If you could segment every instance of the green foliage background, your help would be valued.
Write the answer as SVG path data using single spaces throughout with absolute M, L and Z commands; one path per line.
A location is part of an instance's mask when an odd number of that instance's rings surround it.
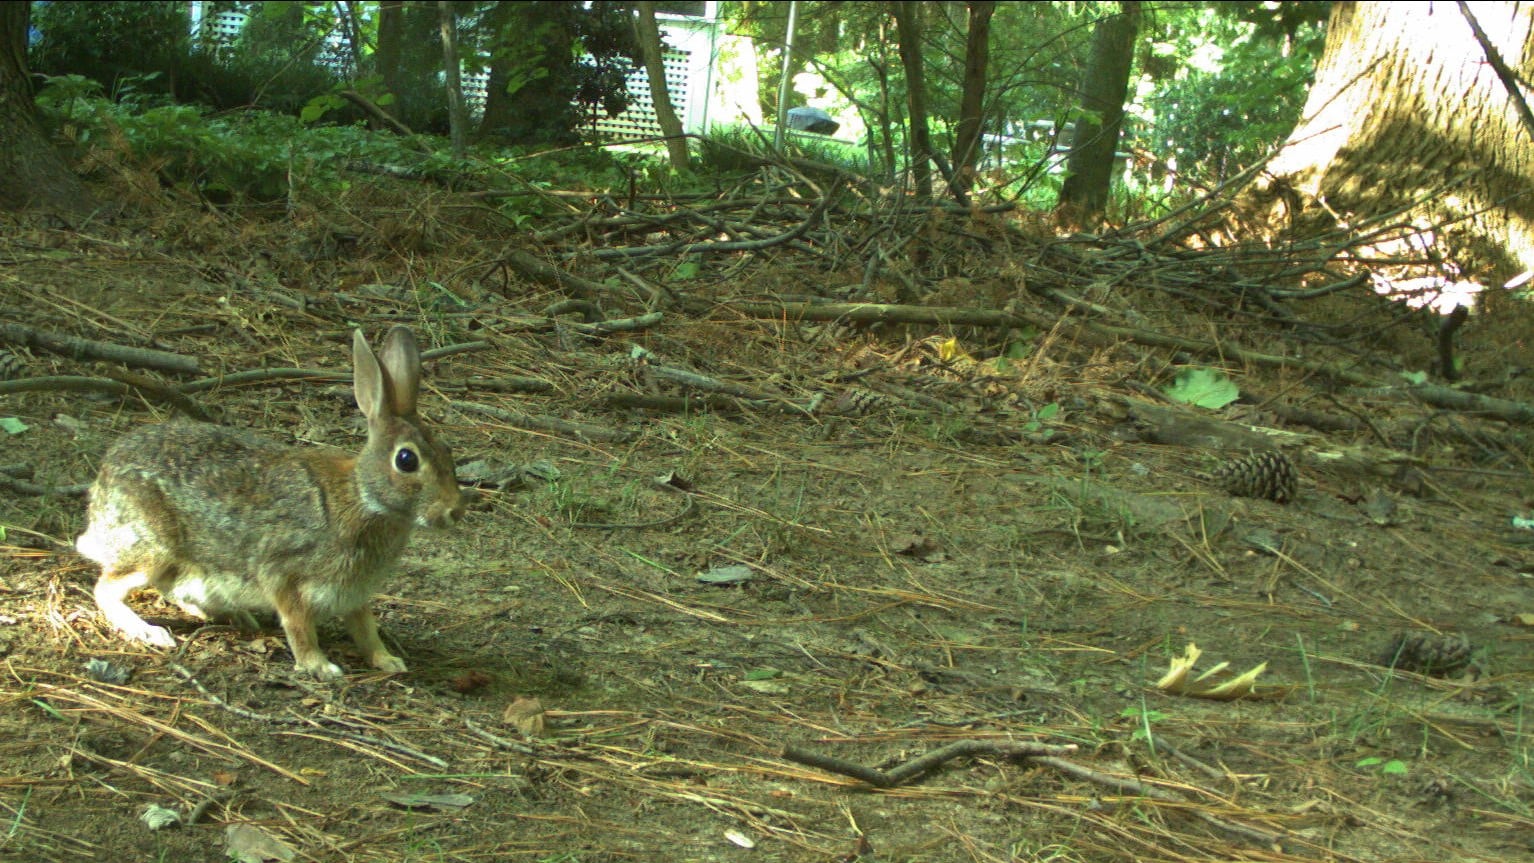
M 265 110 L 341 127 L 361 122 L 364 114 L 337 94 L 343 87 L 361 92 L 419 131 L 446 131 L 437 4 L 407 3 L 403 15 L 401 71 L 394 95 L 385 95 L 372 65 L 377 27 L 376 3 L 345 4 L 356 20 L 338 22 L 335 4 L 238 3 L 249 19 L 236 44 L 223 50 L 191 38 L 186 3 L 150 2 L 53 2 L 35 5 L 30 59 L 35 71 L 65 82 L 71 75 L 96 81 L 116 109 L 95 112 L 124 124 L 127 137 L 162 158 L 177 145 L 190 151 L 166 163 L 181 178 L 271 195 L 265 176 L 276 163 L 258 144 L 232 144 L 252 129 L 292 138 L 302 127 L 274 118 L 207 117 L 206 112 Z M 1328 2 L 1146 3 L 1122 149 L 1139 151 L 1157 166 L 1120 188 L 1120 214 L 1169 206 L 1253 163 L 1283 139 L 1295 122 L 1320 48 Z M 486 142 L 533 147 L 576 143 L 572 131 L 584 113 L 619 109 L 636 46 L 621 5 L 554 2 L 503 5 L 465 0 L 455 4 L 461 57 L 467 70 L 501 63 L 483 131 Z M 998 3 L 993 21 L 987 101 L 988 166 L 1003 168 L 988 194 L 1051 207 L 1061 178 L 1058 131 L 1079 115 L 1076 93 L 1095 21 L 1120 9 L 1117 2 Z M 800 4 L 790 104 L 824 106 L 845 125 L 837 143 L 796 143 L 821 158 L 889 182 L 905 168 L 906 91 L 887 3 L 810 1 Z M 950 148 L 960 95 L 967 8 L 961 3 L 926 3 L 924 51 L 935 141 Z M 720 4 L 727 31 L 757 39 L 759 98 L 767 116 L 774 114 L 788 4 L 744 0 Z M 343 45 L 356 66 L 342 77 L 317 63 L 328 42 L 353 27 L 361 43 Z M 761 134 L 724 130 L 709 164 L 738 162 L 731 151 L 764 147 Z M 53 110 L 85 93 L 77 81 L 50 105 Z M 1157 188 L 1156 181 L 1174 167 L 1177 183 Z M 228 173 L 242 159 L 247 167 L 237 183 Z

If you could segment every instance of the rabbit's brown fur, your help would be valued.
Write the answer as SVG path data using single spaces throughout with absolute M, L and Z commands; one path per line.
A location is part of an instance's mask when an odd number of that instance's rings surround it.
M 103 565 L 94 596 L 108 622 L 129 639 L 167 647 L 175 645 L 168 630 L 144 622 L 122 601 L 131 590 L 149 585 L 194 614 L 244 615 L 250 610 L 276 610 L 300 671 L 327 679 L 342 674 L 318 647 L 316 620 L 339 614 L 366 661 L 391 673 L 405 670 L 405 663 L 383 646 L 368 602 L 396 561 L 415 524 L 444 528 L 462 517 L 465 500 L 455 480 L 451 453 L 421 424 L 415 410 L 421 368 L 409 328 L 395 327 L 386 338 L 379 362 L 359 330 L 352 340 L 357 400 L 368 421 L 368 444 L 355 458 L 315 449 L 287 447 L 245 432 L 205 424 L 176 422 L 142 428 L 119 439 L 107 452 L 91 494 L 87 528 L 76 543 L 81 553 Z

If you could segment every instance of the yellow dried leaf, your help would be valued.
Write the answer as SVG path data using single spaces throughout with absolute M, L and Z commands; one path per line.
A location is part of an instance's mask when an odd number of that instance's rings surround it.
M 1186 679 L 1192 668 L 1201 654 L 1200 650 L 1194 643 L 1188 643 L 1183 656 L 1172 660 L 1168 670 L 1156 684 L 1156 688 L 1175 693 L 1181 692 L 1186 683 Z
M 1171 660 L 1168 670 L 1156 684 L 1157 688 L 1168 693 L 1208 699 L 1225 700 L 1259 697 L 1255 688 L 1256 678 L 1266 670 L 1266 661 L 1238 676 L 1222 683 L 1214 684 L 1213 679 L 1227 671 L 1231 665 L 1227 662 L 1222 662 L 1190 679 L 1193 667 L 1203 652 L 1194 644 L 1190 643 L 1182 656 Z

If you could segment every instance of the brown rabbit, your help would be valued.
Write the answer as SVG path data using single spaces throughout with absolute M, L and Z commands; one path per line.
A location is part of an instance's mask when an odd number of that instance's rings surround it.
M 391 328 L 377 357 L 360 330 L 353 335 L 354 392 L 367 422 L 367 444 L 357 456 L 280 445 L 251 434 L 208 424 L 176 422 L 142 428 L 123 436 L 107 452 L 90 495 L 87 530 L 76 541 L 78 551 L 103 566 L 93 596 L 108 622 L 128 639 L 168 648 L 176 642 L 166 629 L 146 623 L 123 602 L 129 591 L 149 585 L 193 614 L 247 617 L 250 610 L 276 610 L 300 671 L 323 679 L 343 674 L 318 647 L 316 619 L 341 615 L 360 652 L 375 668 L 403 672 L 406 664 L 383 645 L 368 602 L 399 556 L 414 524 L 446 528 L 462 517 L 465 505 L 449 450 L 435 440 L 416 415 L 421 360 L 409 327 Z

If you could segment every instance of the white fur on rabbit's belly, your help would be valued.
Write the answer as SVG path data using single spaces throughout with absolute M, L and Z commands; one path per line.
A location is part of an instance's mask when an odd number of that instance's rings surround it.
M 275 612 L 273 598 L 261 585 L 276 582 L 264 577 L 253 577 L 248 573 L 232 573 L 209 572 L 199 568 L 183 566 L 180 574 L 164 593 L 167 598 L 183 606 L 199 609 L 210 616 L 242 611 L 258 611 Z M 372 584 L 343 587 L 322 583 L 309 583 L 299 587 L 316 617 L 341 616 L 368 602 L 372 593 Z
M 199 567 L 183 565 L 173 583 L 161 590 L 165 597 L 182 606 L 198 609 L 208 615 L 218 615 L 239 611 L 274 611 L 273 603 L 257 582 L 244 573 L 231 573 L 209 572 Z

